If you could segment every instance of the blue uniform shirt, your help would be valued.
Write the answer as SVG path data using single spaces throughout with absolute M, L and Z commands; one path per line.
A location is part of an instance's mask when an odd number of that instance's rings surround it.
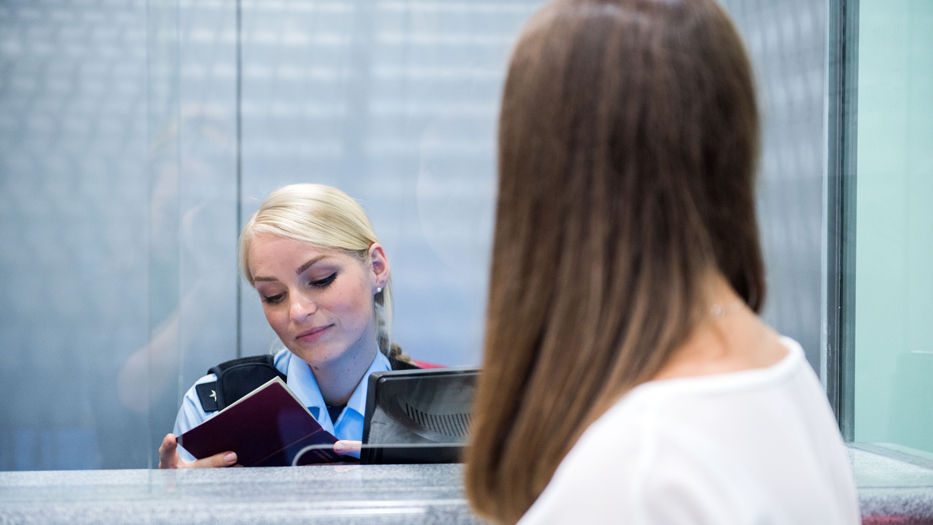
M 362 439 L 369 375 L 374 372 L 391 370 L 391 366 L 386 356 L 378 350 L 376 357 L 348 401 L 346 407 L 336 421 L 332 421 L 321 393 L 310 367 L 307 363 L 286 349 L 282 349 L 274 356 L 274 364 L 277 369 L 287 375 L 287 385 L 305 405 L 323 428 L 341 440 L 361 441 Z M 185 395 L 177 416 L 173 432 L 177 436 L 205 421 L 219 412 L 208 413 L 203 410 L 194 385 Z M 179 446 L 179 456 L 187 462 L 196 459 Z M 216 380 L 216 375 L 209 374 L 196 381 L 195 385 Z

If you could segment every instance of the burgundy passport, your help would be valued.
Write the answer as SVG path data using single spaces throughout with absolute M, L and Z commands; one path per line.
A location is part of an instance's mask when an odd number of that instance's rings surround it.
M 295 456 L 305 447 L 311 445 L 331 445 L 337 441 L 336 437 L 324 430 L 298 398 L 291 392 L 280 378 L 276 377 L 201 424 L 180 435 L 179 444 L 195 457 L 200 459 L 231 450 L 237 454 L 237 463 L 246 467 L 263 466 L 290 466 Z M 338 462 L 359 462 L 356 458 L 336 454 L 331 447 L 307 451 L 299 457 L 298 465 Z

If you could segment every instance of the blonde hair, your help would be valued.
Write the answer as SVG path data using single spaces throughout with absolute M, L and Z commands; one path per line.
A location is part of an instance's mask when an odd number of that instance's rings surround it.
M 241 274 L 254 287 L 254 281 L 249 269 L 248 260 L 251 243 L 257 234 L 273 234 L 318 247 L 342 250 L 365 262 L 369 260 L 369 248 L 375 243 L 379 242 L 371 223 L 363 210 L 355 200 L 336 188 L 317 184 L 295 184 L 280 188 L 269 195 L 243 228 L 239 239 L 238 262 Z M 398 346 L 393 344 L 391 338 L 392 304 L 391 276 L 380 292 L 374 296 L 374 314 L 376 321 L 378 345 L 381 351 L 389 357 L 406 360 Z

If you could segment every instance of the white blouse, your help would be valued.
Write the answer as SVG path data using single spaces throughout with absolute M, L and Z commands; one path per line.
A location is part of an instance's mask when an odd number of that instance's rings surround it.
M 860 523 L 858 500 L 847 453 L 823 390 L 798 343 L 785 337 L 780 340 L 790 350 L 787 356 L 771 367 L 726 374 L 654 381 L 636 387 L 588 428 L 562 462 L 544 491 L 519 523 L 523 525 L 553 523 L 696 524 L 763 524 L 823 525 Z

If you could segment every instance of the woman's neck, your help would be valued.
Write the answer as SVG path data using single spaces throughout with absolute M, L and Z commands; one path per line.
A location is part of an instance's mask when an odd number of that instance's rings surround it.
M 365 337 L 335 360 L 312 366 L 311 369 L 326 404 L 330 406 L 341 406 L 346 404 L 354 392 L 379 351 L 374 333 L 371 338 Z
M 721 274 L 713 273 L 707 281 L 709 291 L 704 309 L 708 313 L 698 324 L 682 346 L 674 351 L 670 359 L 653 379 L 668 379 L 721 374 L 771 366 L 787 356 L 788 350 L 780 343 L 778 334 L 749 309 Z

